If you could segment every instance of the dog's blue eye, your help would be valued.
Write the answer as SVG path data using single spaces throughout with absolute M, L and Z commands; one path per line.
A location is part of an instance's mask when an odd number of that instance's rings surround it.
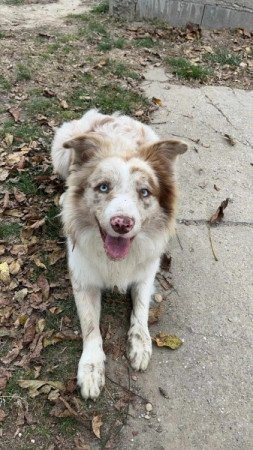
M 142 190 L 140 191 L 143 198 L 147 198 L 150 194 L 151 193 L 147 190 L 149 189 L 142 188 L 144 189 L 140 189 Z
M 103 184 L 99 185 L 99 191 L 102 193 L 108 193 L 109 189 L 109 185 L 105 183 L 101 183 Z

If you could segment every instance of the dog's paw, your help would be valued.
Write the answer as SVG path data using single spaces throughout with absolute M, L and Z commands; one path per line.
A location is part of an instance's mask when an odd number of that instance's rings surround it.
M 144 329 L 134 326 L 130 328 L 128 335 L 128 357 L 130 361 L 131 365 L 133 369 L 139 371 L 143 371 L 147 369 L 150 359 L 152 352 L 152 342 L 148 330 L 145 331 Z
M 95 399 L 99 396 L 102 389 L 105 383 L 105 373 L 104 358 L 101 354 L 101 359 L 98 359 L 92 362 L 91 358 L 87 358 L 87 355 L 83 354 L 79 362 L 78 368 L 77 379 L 77 383 L 81 390 L 81 394 L 83 398 L 88 399 L 88 398 Z

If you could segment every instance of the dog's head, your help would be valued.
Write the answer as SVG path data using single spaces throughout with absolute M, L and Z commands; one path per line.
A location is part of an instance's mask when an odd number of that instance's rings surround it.
M 176 190 L 174 176 L 174 165 L 177 155 L 184 153 L 187 149 L 187 145 L 181 141 L 173 140 L 165 140 L 149 145 L 140 146 L 138 150 L 124 149 L 124 142 L 119 138 L 114 142 L 96 133 L 88 133 L 64 143 L 64 147 L 73 151 L 71 171 L 68 181 L 69 187 L 63 213 L 66 233 L 75 240 L 77 234 L 92 226 L 96 226 L 99 230 L 107 256 L 111 259 L 118 260 L 125 258 L 129 253 L 132 241 L 141 233 L 148 234 L 151 238 L 157 231 L 169 228 L 174 218 L 176 195 Z

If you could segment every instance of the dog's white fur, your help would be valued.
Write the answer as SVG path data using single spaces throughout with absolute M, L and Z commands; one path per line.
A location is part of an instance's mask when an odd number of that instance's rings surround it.
M 64 195 L 62 216 L 68 242 L 68 259 L 73 289 L 83 335 L 83 350 L 78 369 L 78 383 L 84 398 L 97 398 L 105 382 L 104 371 L 105 356 L 102 346 L 102 339 L 99 327 L 101 289 L 112 288 L 116 285 L 121 290 L 125 290 L 130 286 L 133 303 L 130 329 L 128 335 L 129 347 L 128 356 L 134 370 L 146 370 L 152 351 L 152 346 L 148 328 L 148 316 L 149 304 L 153 289 L 154 278 L 159 267 L 160 256 L 165 249 L 173 224 L 173 216 L 163 227 L 165 216 L 156 198 L 151 196 L 148 200 L 140 200 L 136 192 L 137 186 L 146 186 L 148 177 L 158 187 L 160 178 L 148 162 L 138 157 L 139 148 L 156 143 L 159 139 L 151 128 L 129 117 L 120 115 L 106 116 L 92 109 L 80 119 L 63 124 L 56 133 L 52 147 L 52 158 L 55 171 L 68 181 L 68 189 Z M 104 231 L 113 237 L 119 236 L 110 225 L 110 218 L 116 215 L 122 215 L 134 218 L 135 222 L 133 229 L 126 234 L 126 238 L 133 238 L 128 256 L 119 261 L 108 259 L 96 220 Z M 78 154 L 76 139 L 87 139 L 84 134 L 89 132 L 87 145 L 94 146 L 93 135 L 101 140 L 104 154 L 92 167 L 92 159 L 82 164 L 75 163 L 75 154 Z M 109 178 L 114 188 L 114 194 L 109 202 L 100 192 L 95 194 L 96 185 L 103 182 Z M 87 179 L 83 195 L 76 195 L 77 186 Z M 185 144 L 176 143 L 182 147 L 177 153 L 183 153 L 187 148 Z M 72 148 L 63 148 L 67 141 Z M 100 155 L 100 148 L 96 148 L 94 153 Z

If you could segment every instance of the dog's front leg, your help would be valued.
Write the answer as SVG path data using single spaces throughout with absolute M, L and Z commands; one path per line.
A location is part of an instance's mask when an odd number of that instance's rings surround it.
M 131 316 L 130 328 L 128 334 L 128 355 L 132 368 L 136 370 L 144 370 L 147 368 L 152 352 L 152 343 L 148 328 L 148 324 L 149 306 L 153 289 L 154 279 L 159 266 L 159 260 L 155 260 L 149 267 L 147 271 L 145 280 L 141 282 L 136 283 L 132 286 L 131 293 L 133 304 L 133 310 Z
M 78 367 L 77 382 L 81 389 L 81 394 L 85 399 L 90 398 L 94 399 L 98 397 L 105 382 L 105 370 L 104 366 L 105 356 L 102 346 L 102 337 L 100 331 L 99 325 L 101 305 L 101 294 L 100 289 L 92 287 L 83 288 L 72 278 L 73 291 L 80 321 L 83 339 L 83 350 Z

